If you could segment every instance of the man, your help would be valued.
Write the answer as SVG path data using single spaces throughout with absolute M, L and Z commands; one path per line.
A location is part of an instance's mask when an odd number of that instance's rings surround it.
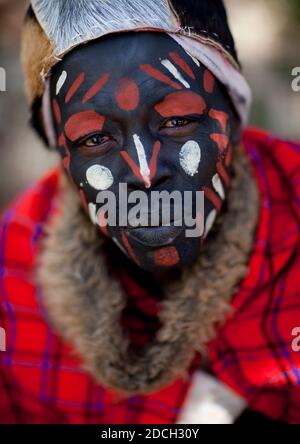
M 250 91 L 242 75 L 222 2 L 165 0 L 72 2 L 33 0 L 24 25 L 22 57 L 33 125 L 48 145 L 60 154 L 61 164 L 15 202 L 3 216 L 1 236 L 1 322 L 6 332 L 6 353 L 1 355 L 1 384 L 0 417 L 2 422 L 124 423 L 233 422 L 245 411 L 257 412 L 273 420 L 291 423 L 299 421 L 299 355 L 292 349 L 293 333 L 299 318 L 297 294 L 299 218 L 298 197 L 299 146 L 251 129 L 240 135 L 250 109 Z M 153 193 L 178 194 L 169 201 L 170 219 L 165 222 L 165 208 Z M 191 199 L 180 207 L 187 195 Z

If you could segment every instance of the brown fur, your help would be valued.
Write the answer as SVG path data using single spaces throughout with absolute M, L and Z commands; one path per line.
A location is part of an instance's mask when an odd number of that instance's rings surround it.
M 28 19 L 25 23 L 22 31 L 21 48 L 21 59 L 25 80 L 25 87 L 27 96 L 30 103 L 32 103 L 37 97 L 41 97 L 43 95 L 44 89 L 42 78 L 43 73 L 47 73 L 50 69 L 57 61 L 53 54 L 54 54 L 53 46 L 37 21 L 33 19 Z
M 205 344 L 214 337 L 216 324 L 224 320 L 230 309 L 230 302 L 247 270 L 259 208 L 257 188 L 244 154 L 239 152 L 235 160 L 235 175 L 228 201 L 229 207 L 207 239 L 202 254 L 193 266 L 186 267 L 179 278 L 165 285 L 164 290 L 165 295 L 159 315 L 162 325 L 153 342 L 140 354 L 128 351 L 128 340 L 120 325 L 120 315 L 126 304 L 126 297 L 117 280 L 113 280 L 108 274 L 103 249 L 104 242 L 85 214 L 81 211 L 78 196 L 66 182 L 62 188 L 62 214 L 51 221 L 47 229 L 47 235 L 44 240 L 39 269 L 39 280 L 42 287 L 44 300 L 55 326 L 64 338 L 72 342 L 83 359 L 85 368 L 102 384 L 131 394 L 153 392 L 185 373 L 196 351 L 205 352 Z

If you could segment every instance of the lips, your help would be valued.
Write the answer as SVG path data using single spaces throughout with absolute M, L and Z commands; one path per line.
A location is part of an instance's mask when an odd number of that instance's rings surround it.
M 134 228 L 128 228 L 126 231 L 127 236 L 133 240 L 145 246 L 155 247 L 159 247 L 171 244 L 182 231 L 184 226 L 176 226 L 172 225 L 170 226 L 144 227 Z

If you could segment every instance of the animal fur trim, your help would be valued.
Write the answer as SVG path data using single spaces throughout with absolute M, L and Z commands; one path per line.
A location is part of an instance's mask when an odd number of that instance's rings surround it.
M 72 343 L 84 362 L 84 367 L 103 385 L 131 394 L 153 392 L 173 381 L 177 377 L 184 376 L 197 350 L 205 354 L 205 344 L 214 337 L 216 324 L 222 322 L 230 311 L 230 302 L 246 272 L 258 215 L 259 201 L 257 188 L 245 155 L 238 151 L 234 163 L 235 174 L 228 200 L 228 209 L 208 237 L 201 255 L 195 264 L 184 269 L 181 276 L 164 285 L 164 295 L 159 316 L 162 326 L 151 343 L 140 353 L 129 351 L 129 341 L 120 324 L 120 316 L 126 304 L 126 297 L 118 281 L 109 274 L 104 252 L 104 244 L 111 241 L 103 239 L 82 210 L 77 194 L 66 181 L 62 184 L 61 193 L 60 214 L 49 221 L 42 247 L 37 275 L 42 289 L 42 296 L 54 326 L 64 338 Z

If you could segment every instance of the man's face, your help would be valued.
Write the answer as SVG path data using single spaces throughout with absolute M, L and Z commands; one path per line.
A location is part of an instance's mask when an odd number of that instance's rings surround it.
M 189 55 L 169 36 L 156 32 L 139 32 L 122 34 L 106 37 L 70 52 L 56 67 L 51 78 L 52 108 L 57 135 L 57 146 L 63 158 L 64 167 L 78 190 L 85 208 L 103 235 L 108 236 L 139 266 L 150 271 L 187 264 L 198 258 L 202 243 L 221 209 L 229 182 L 228 168 L 230 167 L 232 150 L 230 142 L 233 113 L 222 87 L 209 71 Z M 171 213 L 170 224 L 165 225 L 162 204 L 151 208 L 151 193 L 163 191 L 170 193 L 178 191 L 183 198 L 185 192 L 191 192 L 193 205 L 190 213 L 199 226 L 204 225 L 204 230 L 200 237 L 188 237 L 185 224 L 175 225 L 174 207 L 178 205 L 171 200 Z M 109 205 L 99 201 L 99 193 L 110 191 L 116 198 L 116 221 L 125 216 L 127 222 L 123 225 L 110 223 L 106 226 Z M 145 226 L 135 227 L 132 222 L 135 212 L 129 213 L 138 204 L 143 216 L 151 217 L 155 213 L 159 214 L 159 226 Z M 129 194 L 135 191 L 143 192 L 148 204 L 143 201 L 129 202 L 126 210 L 119 204 L 120 190 L 125 183 Z M 198 210 L 196 194 L 203 190 L 204 200 L 204 212 Z M 152 204 L 159 200 L 154 198 Z

